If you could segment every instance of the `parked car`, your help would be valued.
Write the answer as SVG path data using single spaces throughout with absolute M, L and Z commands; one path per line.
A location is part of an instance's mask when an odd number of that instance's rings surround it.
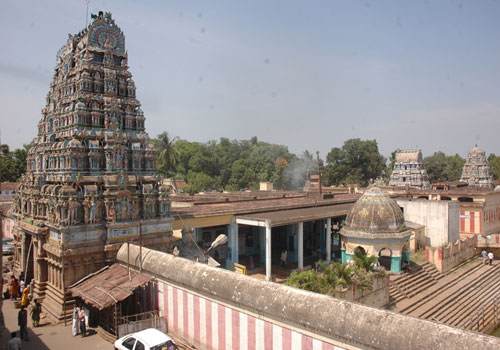
M 2 247 L 3 255 L 10 255 L 14 254 L 15 248 L 14 242 L 13 238 L 3 238 L 2 241 Z
M 114 346 L 115 350 L 178 350 L 178 348 L 170 337 L 165 334 L 159 330 L 154 328 L 150 328 L 145 330 L 135 333 L 130 334 L 120 338 L 114 342 Z

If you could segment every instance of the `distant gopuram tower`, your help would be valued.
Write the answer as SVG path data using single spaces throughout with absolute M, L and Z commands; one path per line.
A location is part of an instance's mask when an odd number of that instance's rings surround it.
M 87 28 L 75 35 L 69 35 L 68 42 L 57 52 L 57 63 L 38 127 L 38 135 L 33 141 L 27 157 L 27 170 L 13 203 L 16 220 L 15 237 L 17 248 L 15 254 L 15 274 L 33 281 L 33 295 L 42 301 L 44 311 L 56 321 L 71 313 L 63 304 L 68 301 L 64 291 L 73 283 L 93 272 L 113 262 L 117 251 L 123 242 L 142 240 L 142 245 L 166 251 L 172 243 L 172 218 L 168 216 L 170 210 L 169 187 L 161 186 L 156 169 L 156 153 L 145 131 L 144 116 L 136 96 L 135 86 L 128 68 L 124 36 L 109 13 L 101 12 Z
M 485 154 L 485 151 L 479 148 L 475 145 L 473 149 L 468 152 L 467 158 L 464 165 L 462 175 L 460 181 L 466 182 L 471 187 L 493 188 L 493 177 L 490 171 L 490 167 Z
M 407 185 L 412 188 L 423 189 L 430 189 L 431 187 L 425 168 L 423 166 L 423 159 L 421 151 L 416 149 L 410 149 L 406 150 L 399 150 L 396 154 L 396 161 L 390 179 L 389 185 L 397 187 L 406 187 Z

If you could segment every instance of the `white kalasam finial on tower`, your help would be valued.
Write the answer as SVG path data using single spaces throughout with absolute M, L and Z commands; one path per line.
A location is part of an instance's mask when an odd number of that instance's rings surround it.
M 88 26 L 88 11 L 90 0 L 85 0 L 86 4 L 86 23 L 85 28 L 89 27 Z

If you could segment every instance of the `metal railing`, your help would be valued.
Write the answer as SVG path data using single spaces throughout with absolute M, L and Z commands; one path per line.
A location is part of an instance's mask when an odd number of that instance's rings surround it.
M 485 325 L 485 314 L 484 307 L 482 306 L 478 309 L 477 309 L 475 313 L 471 314 L 469 320 L 464 321 L 461 327 L 462 328 L 467 330 L 467 329 L 472 331 L 476 329 L 479 333 L 481 330 L 481 321 L 482 323 L 482 328 L 484 331 Z M 467 321 L 469 321 L 468 324 L 467 326 Z
M 497 328 L 500 322 L 500 305 L 499 307 L 500 299 L 500 293 L 495 296 L 493 301 L 494 317 L 494 328 Z
M 473 331 L 473 330 L 477 330 L 479 332 L 484 331 L 487 325 L 485 323 L 485 308 L 488 309 L 491 307 L 493 314 L 493 321 L 492 328 L 495 329 L 499 326 L 500 322 L 500 292 L 491 300 L 491 302 L 476 309 L 474 313 L 470 315 L 469 319 L 465 319 L 460 328 Z

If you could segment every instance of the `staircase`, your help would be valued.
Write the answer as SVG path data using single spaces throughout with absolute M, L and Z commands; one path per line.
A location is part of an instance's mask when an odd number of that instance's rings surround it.
M 415 264 L 413 272 L 391 278 L 390 283 L 390 290 L 389 288 L 390 297 L 393 303 L 397 303 L 405 298 L 411 298 L 416 295 L 425 290 L 431 286 L 436 284 L 438 279 L 442 278 L 442 276 L 434 266 L 426 262 L 425 264 L 419 265 Z
M 489 332 L 500 320 L 500 265 L 498 261 L 492 266 L 482 264 L 481 259 L 474 258 L 451 271 L 445 274 L 436 273 L 432 267 L 422 265 L 422 269 L 408 276 L 399 276 L 393 279 L 390 291 L 393 291 L 391 295 L 398 304 L 395 308 L 399 312 L 417 317 L 439 322 L 456 327 L 482 332 Z M 403 297 L 402 290 L 405 294 Z

